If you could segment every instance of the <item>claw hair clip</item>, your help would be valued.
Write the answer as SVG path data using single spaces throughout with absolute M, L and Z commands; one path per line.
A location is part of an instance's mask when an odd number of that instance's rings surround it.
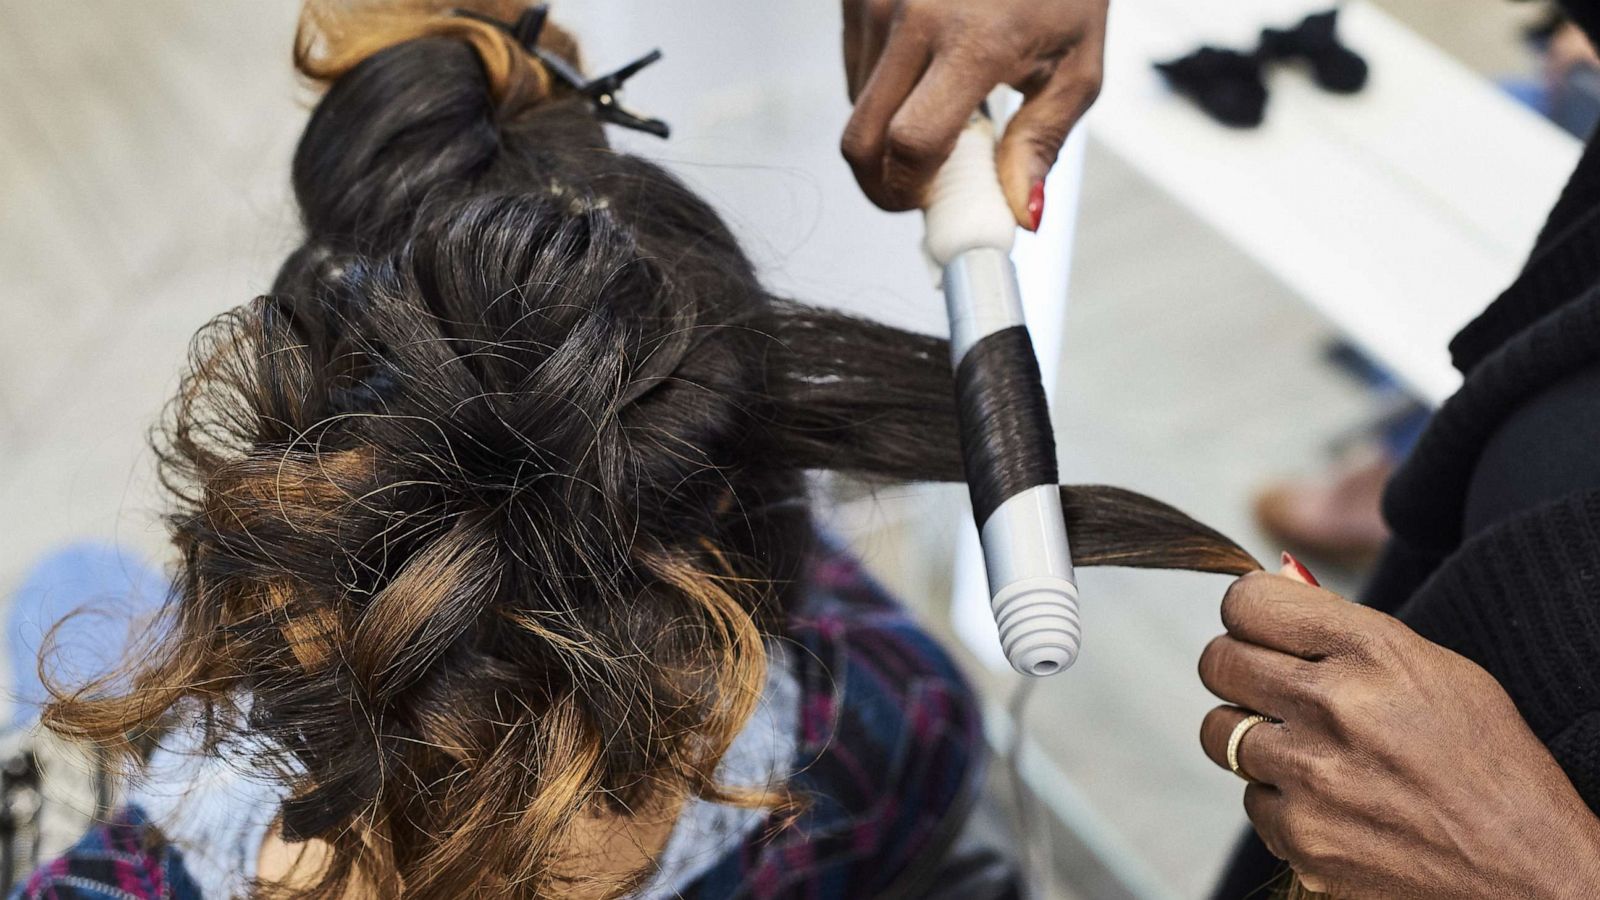
M 455 9 L 456 15 L 490 24 L 507 32 L 529 53 L 541 61 L 557 80 L 589 100 L 596 118 L 604 122 L 666 138 L 670 136 L 670 127 L 663 120 L 641 116 L 623 108 L 617 96 L 627 80 L 662 57 L 662 51 L 656 49 L 611 73 L 588 80 L 570 62 L 538 45 L 538 40 L 548 17 L 549 7 L 545 3 L 524 10 L 512 24 L 471 10 Z

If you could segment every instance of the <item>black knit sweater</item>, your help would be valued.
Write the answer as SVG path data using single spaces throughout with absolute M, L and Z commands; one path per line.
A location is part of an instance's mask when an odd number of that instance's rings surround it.
M 1600 367 L 1600 138 L 1591 140 L 1516 281 L 1451 342 L 1452 360 L 1465 377 L 1462 388 L 1438 410 L 1419 442 L 1386 491 L 1383 511 L 1395 534 L 1363 598 L 1366 603 L 1394 613 L 1422 635 L 1477 662 L 1498 679 L 1593 810 L 1600 815 L 1600 446 L 1568 448 L 1564 458 L 1586 470 L 1566 491 L 1542 491 L 1537 501 L 1486 525 L 1469 525 L 1468 496 L 1483 476 L 1484 449 L 1519 413 L 1565 382 L 1580 384 L 1588 410 L 1600 410 L 1592 380 L 1573 380 Z M 1216 895 L 1219 900 L 1258 895 L 1279 867 L 1252 836 L 1241 848 Z M 1566 3 L 1570 15 L 1593 37 L 1600 33 L 1600 0 Z M 1497 454 L 1493 476 L 1504 481 L 1505 454 Z
M 1476 531 L 1465 528 L 1467 499 L 1486 445 L 1510 418 L 1563 380 L 1600 364 L 1600 141 L 1591 141 L 1518 279 L 1451 343 L 1454 361 L 1466 376 L 1462 388 L 1439 409 L 1413 452 L 1387 488 L 1383 510 L 1396 536 L 1363 599 L 1396 614 L 1422 635 L 1478 662 L 1501 682 L 1538 736 L 1551 748 L 1590 806 L 1600 814 L 1600 494 L 1594 478 L 1578 479 L 1572 489 Z M 1600 469 L 1600 447 L 1595 447 L 1591 469 Z

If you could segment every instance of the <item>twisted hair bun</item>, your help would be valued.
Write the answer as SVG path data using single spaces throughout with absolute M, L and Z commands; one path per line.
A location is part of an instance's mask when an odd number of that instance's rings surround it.
M 168 424 L 162 471 L 181 503 L 173 519 L 187 596 L 195 601 L 161 682 L 218 703 L 247 690 L 252 711 L 236 726 L 270 738 L 275 769 L 295 773 L 282 821 L 289 837 L 341 839 L 353 822 L 389 822 L 383 841 L 410 897 L 463 886 L 551 882 L 554 850 L 575 815 L 645 807 L 665 796 L 722 796 L 710 773 L 759 696 L 765 661 L 759 628 L 775 629 L 780 598 L 772 566 L 804 543 L 795 473 L 750 465 L 771 410 L 761 395 L 760 295 L 714 293 L 655 263 L 609 210 L 532 195 L 488 195 L 425 209 L 405 245 L 389 258 L 325 257 L 313 295 L 265 297 L 210 326 Z M 481 816 L 515 822 L 492 830 L 466 827 Z M 350 840 L 346 853 L 357 858 L 371 842 Z
M 898 480 L 962 477 L 947 342 L 771 297 L 717 214 L 672 176 L 641 158 L 612 152 L 586 106 L 552 88 L 547 72 L 499 28 L 448 13 L 456 2 L 308 3 L 296 51 L 301 70 L 329 83 L 294 156 L 293 179 L 306 236 L 280 269 L 273 292 L 214 321 L 196 338 L 191 366 L 158 440 L 180 565 L 159 645 L 123 675 L 65 694 L 46 713 L 54 729 L 131 748 L 176 709 L 198 714 L 217 743 L 244 736 L 288 790 L 280 824 L 288 839 L 325 841 L 327 866 L 296 896 L 338 898 L 357 880 L 390 897 L 543 897 L 574 888 L 619 895 L 645 871 L 596 885 L 572 857 L 574 822 L 669 808 L 688 795 L 754 805 L 782 802 L 781 792 L 717 785 L 715 766 L 757 702 L 766 669 L 764 640 L 779 637 L 810 534 L 803 472 L 820 467 Z M 1080 564 L 1173 565 L 1243 572 L 1255 561 L 1222 536 L 1148 497 L 1106 489 L 1063 488 Z M 514 0 L 483 1 L 470 8 L 510 21 L 522 10 Z M 570 39 L 548 26 L 544 36 L 571 58 Z
M 461 7 L 510 23 L 528 6 L 516 0 L 481 0 L 468 4 L 428 0 L 315 0 L 305 5 L 296 42 L 296 66 L 328 89 L 313 113 L 293 159 L 292 180 L 310 246 L 324 245 L 367 253 L 391 250 L 406 237 L 412 219 L 429 199 L 493 190 L 593 198 L 588 182 L 609 146 L 586 101 L 564 86 L 503 27 L 455 13 Z M 577 43 L 556 25 L 548 22 L 540 32 L 540 45 L 577 63 Z

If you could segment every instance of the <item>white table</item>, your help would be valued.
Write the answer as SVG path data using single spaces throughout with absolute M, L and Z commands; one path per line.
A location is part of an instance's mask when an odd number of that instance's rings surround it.
M 1288 25 L 1320 4 L 1285 0 L 1112 0 L 1104 93 L 1087 120 L 1088 133 L 1275 275 L 1423 399 L 1436 405 L 1460 384 L 1445 349 L 1450 337 L 1513 278 L 1581 150 L 1577 142 L 1365 1 L 1350 0 L 1340 13 L 1340 34 L 1371 63 L 1370 81 L 1363 92 L 1347 97 L 1320 91 L 1305 71 L 1275 71 L 1270 78 L 1266 123 L 1254 130 L 1220 127 L 1168 87 L 1151 62 L 1181 56 L 1205 42 L 1235 48 L 1253 48 L 1263 24 Z

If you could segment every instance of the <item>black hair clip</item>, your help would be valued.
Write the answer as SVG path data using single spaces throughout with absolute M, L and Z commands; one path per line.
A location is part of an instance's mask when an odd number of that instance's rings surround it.
M 504 30 L 531 54 L 540 60 L 559 81 L 589 99 L 596 117 L 602 121 L 665 138 L 670 136 L 670 127 L 660 119 L 642 117 L 622 108 L 617 96 L 626 81 L 643 69 L 662 58 L 662 52 L 657 49 L 609 74 L 588 80 L 567 60 L 538 46 L 538 40 L 548 16 L 548 4 L 540 4 L 523 11 L 514 23 L 507 23 L 486 15 L 469 10 L 457 9 L 454 14 L 493 25 Z

